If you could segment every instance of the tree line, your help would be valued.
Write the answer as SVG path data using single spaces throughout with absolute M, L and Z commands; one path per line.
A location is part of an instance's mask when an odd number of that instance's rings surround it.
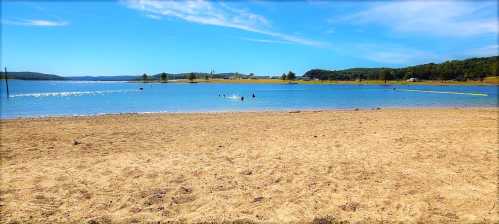
M 214 73 L 214 71 L 209 72 L 211 73 L 201 72 L 197 72 L 179 73 L 175 74 L 171 73 L 167 73 L 163 72 L 158 74 L 153 75 L 143 74 L 139 77 L 135 78 L 138 80 L 154 80 L 167 81 L 170 79 L 187 79 L 191 80 L 198 79 L 206 79 L 204 80 L 213 79 L 221 79 L 231 77 L 241 78 L 246 77 L 244 78 L 250 77 L 255 75 L 252 73 L 248 74 L 250 75 L 242 74 L 237 72 L 231 73 Z
M 187 73 L 181 76 L 179 76 L 175 74 L 168 74 L 164 72 L 163 72 L 153 76 L 150 76 L 145 73 L 139 78 L 136 79 L 139 80 L 146 82 L 147 81 L 158 80 L 161 82 L 168 82 L 168 80 L 172 77 L 175 79 L 182 78 L 186 78 L 190 80 L 192 82 L 196 79 L 200 78 L 201 77 L 206 80 L 210 80 L 209 79 L 214 76 L 207 73 L 198 73 L 190 72 L 192 73 Z
M 498 56 L 491 57 L 474 58 L 463 60 L 453 60 L 438 64 L 432 63 L 406 67 L 402 68 L 356 68 L 341 70 L 333 70 L 313 69 L 308 71 L 303 75 L 306 77 L 322 80 L 362 80 L 366 79 L 371 80 L 406 80 L 410 78 L 415 78 L 423 80 L 455 80 L 459 81 L 474 80 L 482 80 L 488 76 L 498 76 Z
M 283 73 L 281 76 L 281 80 L 287 80 L 292 81 L 296 79 L 296 74 L 294 72 L 290 71 L 286 74 L 287 73 Z

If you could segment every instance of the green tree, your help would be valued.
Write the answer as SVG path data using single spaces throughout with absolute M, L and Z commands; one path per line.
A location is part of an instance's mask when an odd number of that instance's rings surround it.
M 143 83 L 144 81 L 145 83 L 148 79 L 148 76 L 145 72 L 142 76 Z
M 389 69 L 385 69 L 381 71 L 380 75 L 380 79 L 383 80 L 384 80 L 385 85 L 390 78 L 391 74 L 391 73 Z
M 296 79 L 296 77 L 295 73 L 294 73 L 291 71 L 289 71 L 286 77 L 286 79 L 292 81 Z
M 413 72 L 410 70 L 406 72 L 404 76 L 404 79 L 407 80 L 411 78 L 413 78 Z
M 284 72 L 281 77 L 281 80 L 286 80 L 286 74 Z
M 495 76 L 499 76 L 498 61 L 493 62 L 490 66 L 490 75 Z
M 196 79 L 196 76 L 192 71 L 188 76 L 189 81 L 192 82 Z
M 396 72 L 393 70 L 391 70 L 387 78 L 387 80 L 391 80 L 395 79 L 396 75 Z
M 479 78 L 480 82 L 483 82 L 486 77 L 487 77 L 488 69 L 484 67 L 480 67 L 482 68 L 479 71 Z
M 329 79 L 329 75 L 326 73 L 324 73 L 320 75 L 318 79 L 321 81 L 321 82 Z
M 336 79 L 337 78 L 335 73 L 333 71 L 332 73 L 328 75 L 328 80 L 331 81 L 335 81 Z
M 161 72 L 160 78 L 161 82 L 167 82 L 168 80 L 167 74 L 163 72 L 162 74 Z
M 446 62 L 441 65 L 440 70 L 438 75 L 438 79 L 442 82 L 446 80 L 447 80 L 450 75 L 450 68 L 449 63 L 451 62 Z

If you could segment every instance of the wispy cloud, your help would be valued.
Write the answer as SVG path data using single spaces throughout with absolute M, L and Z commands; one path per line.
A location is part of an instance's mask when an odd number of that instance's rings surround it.
M 388 27 L 394 31 L 399 32 L 409 32 L 420 33 L 423 35 L 430 35 L 449 36 L 453 37 L 460 36 L 468 36 L 484 34 L 491 34 L 498 35 L 499 30 L 496 16 L 497 2 L 482 2 L 478 1 L 474 2 L 462 1 L 406 1 L 386 2 L 373 4 L 365 10 L 344 17 L 331 19 L 330 22 L 348 22 L 359 25 L 366 24 L 374 24 Z
M 57 21 L 38 19 L 33 19 L 31 20 L 2 20 L 2 24 L 7 25 L 26 26 L 32 26 L 49 27 L 64 26 L 69 25 L 69 23 L 65 21 Z
M 153 14 L 146 14 L 145 16 L 149 18 L 157 20 L 161 20 L 161 16 L 160 16 Z
M 277 40 L 265 39 L 246 38 L 241 38 L 241 39 L 252 42 L 264 43 L 271 44 L 291 44 L 290 42 Z
M 189 22 L 201 24 L 233 28 L 278 38 L 284 41 L 305 45 L 317 47 L 322 47 L 328 44 L 321 42 L 283 33 L 271 31 L 271 26 L 269 21 L 263 16 L 241 9 L 234 8 L 222 2 L 212 2 L 199 0 L 189 1 L 168 1 L 146 0 L 129 0 L 124 2 L 129 8 L 141 11 L 150 15 L 154 15 L 162 17 L 175 17 Z

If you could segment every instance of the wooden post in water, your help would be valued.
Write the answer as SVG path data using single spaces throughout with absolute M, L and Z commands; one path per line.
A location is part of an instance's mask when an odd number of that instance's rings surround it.
M 9 94 L 10 96 L 9 92 L 8 79 L 7 73 L 7 69 L 8 68 L 4 67 L 4 76 L 6 85 L 7 99 L 9 99 Z

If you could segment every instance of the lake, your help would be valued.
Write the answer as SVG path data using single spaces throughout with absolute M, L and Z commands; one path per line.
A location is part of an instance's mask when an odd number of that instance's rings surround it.
M 498 91 L 497 86 L 438 86 L 416 85 L 405 86 L 391 85 L 363 85 L 347 84 L 343 85 L 281 84 L 260 84 L 170 83 L 166 84 L 152 83 L 104 82 L 69 81 L 31 81 L 9 80 L 10 97 L 6 98 L 5 82 L 1 79 L 1 118 L 80 115 L 89 115 L 113 113 L 148 112 L 206 112 L 239 111 L 284 110 L 329 109 L 373 108 L 378 107 L 384 108 L 391 107 L 401 108 L 408 107 L 498 107 Z M 243 96 L 245 101 L 240 101 Z M 252 98 L 253 92 L 256 97 Z

